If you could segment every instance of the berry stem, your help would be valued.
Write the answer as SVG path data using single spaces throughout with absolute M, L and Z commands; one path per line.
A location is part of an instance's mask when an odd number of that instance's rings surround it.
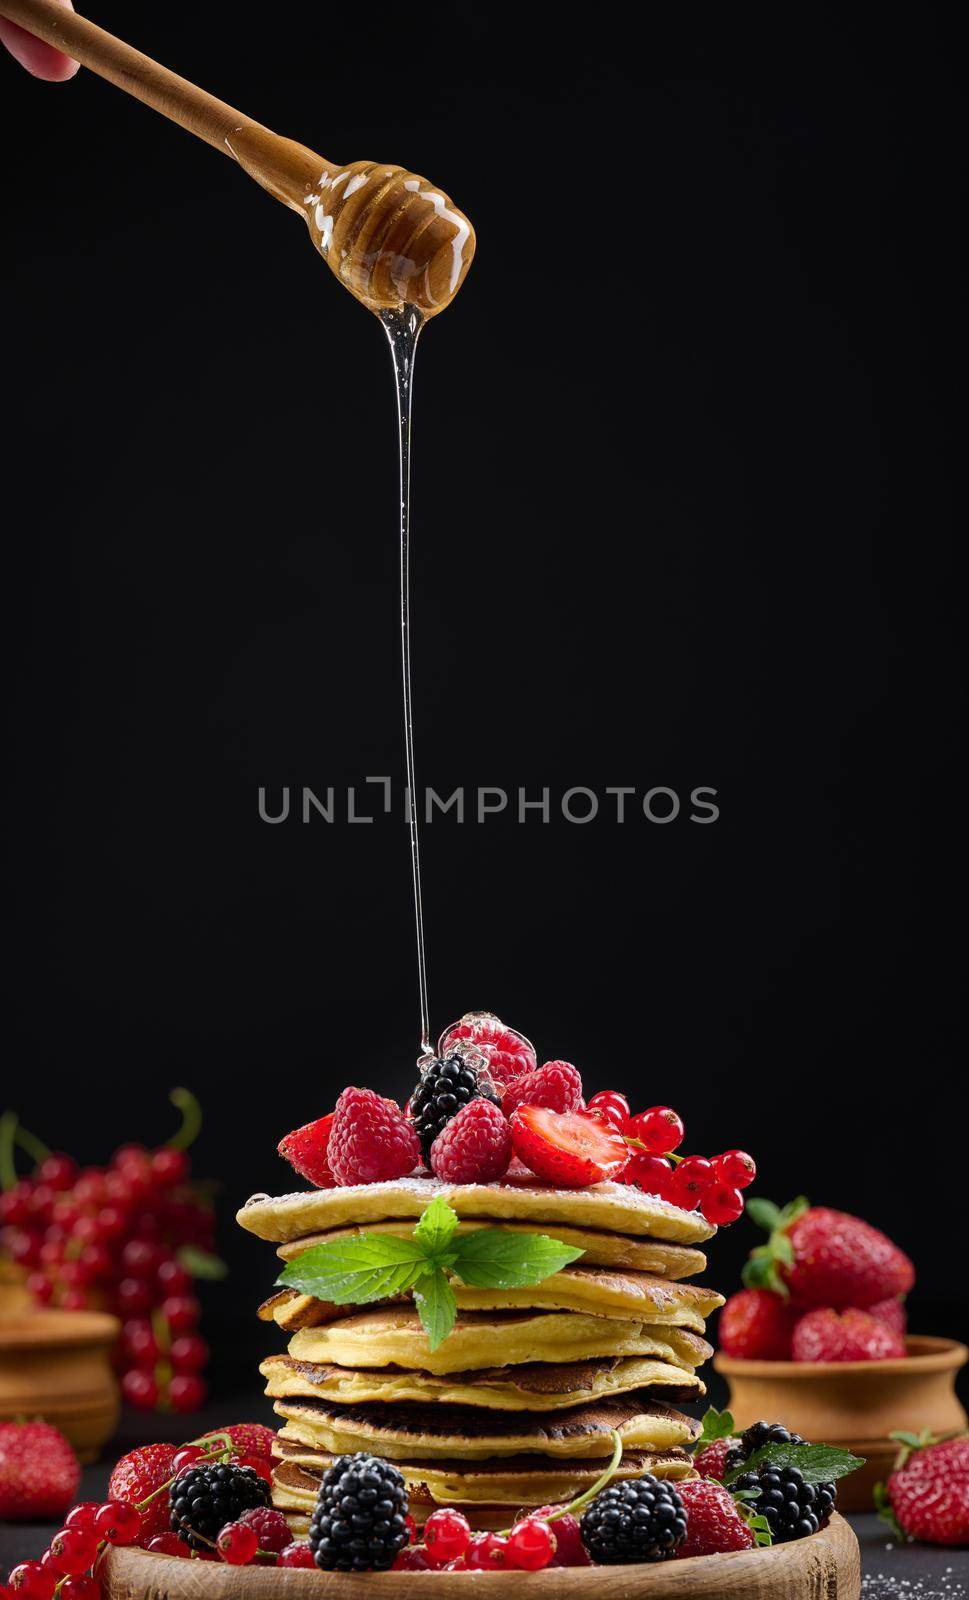
M 167 1147 L 176 1150 L 187 1150 L 197 1139 L 202 1127 L 202 1112 L 198 1099 L 190 1090 L 183 1088 L 176 1088 L 171 1091 L 169 1098 L 171 1102 L 181 1114 L 182 1122 L 176 1132 L 167 1142 Z
M 608 1466 L 585 1492 L 560 1508 L 548 1514 L 542 1520 L 551 1522 L 567 1515 L 573 1514 L 595 1498 L 606 1486 L 615 1474 L 621 1462 L 623 1454 L 623 1442 L 617 1430 L 610 1430 L 610 1436 L 613 1442 L 613 1454 Z M 502 1530 L 501 1536 L 506 1537 L 511 1533 L 512 1529 Z
M 0 1186 L 5 1191 L 14 1187 L 18 1180 L 14 1152 L 15 1141 L 18 1119 L 16 1113 L 7 1110 L 0 1118 Z

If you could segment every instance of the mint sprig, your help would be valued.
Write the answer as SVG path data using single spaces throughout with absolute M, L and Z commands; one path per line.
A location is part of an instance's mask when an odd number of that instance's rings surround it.
M 729 1489 L 742 1474 L 767 1466 L 781 1470 L 796 1466 L 807 1483 L 816 1484 L 832 1481 L 852 1472 L 864 1464 L 864 1459 L 843 1448 L 821 1444 L 807 1444 L 779 1443 L 771 1442 L 756 1450 L 743 1462 L 726 1474 L 724 1482 Z
M 742 1270 L 742 1281 L 747 1288 L 768 1289 L 787 1299 L 790 1291 L 780 1271 L 781 1265 L 791 1266 L 794 1260 L 793 1246 L 786 1230 L 811 1204 L 806 1197 L 801 1196 L 781 1208 L 773 1202 L 761 1197 L 750 1197 L 745 1204 L 750 1219 L 767 1231 L 770 1237 L 767 1244 L 754 1248 Z
M 434 1197 L 422 1214 L 410 1238 L 363 1233 L 349 1239 L 317 1244 L 285 1266 L 277 1284 L 334 1304 L 367 1304 L 411 1292 L 432 1353 L 438 1349 L 453 1328 L 457 1310 L 451 1275 L 472 1287 L 512 1289 L 537 1284 L 579 1258 L 584 1252 L 543 1235 L 485 1228 L 457 1238 L 458 1215 L 439 1195 Z

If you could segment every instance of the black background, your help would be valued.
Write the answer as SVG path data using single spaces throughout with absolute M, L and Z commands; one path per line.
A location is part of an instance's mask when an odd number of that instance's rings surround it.
M 434 1031 L 470 1007 L 491 1007 L 602 1086 L 681 1109 L 692 1149 L 750 1148 L 762 1169 L 757 1191 L 855 1209 L 893 1234 L 918 1261 L 912 1320 L 922 1332 L 968 1332 L 952 1270 L 964 1205 L 956 1046 L 959 797 L 953 371 L 959 367 L 961 89 L 946 8 L 892 15 L 833 7 L 666 9 L 442 6 L 425 35 L 417 12 L 292 7 L 278 25 L 238 10 L 227 42 L 224 12 L 101 3 L 96 19 L 263 121 L 335 158 L 396 160 L 444 185 L 477 225 L 479 255 L 457 303 L 425 333 L 418 366 L 415 459 L 415 660 L 419 777 L 438 788 L 634 785 L 717 788 L 716 824 L 669 823 L 435 822 L 424 841 Z M 337 284 L 292 219 L 214 152 L 87 73 L 63 88 L 36 83 L 2 60 L 8 284 L 5 294 L 7 903 L 6 1098 L 50 1143 L 102 1161 L 120 1139 L 168 1134 L 167 1089 L 188 1082 L 208 1112 L 196 1167 L 222 1180 L 230 1283 L 209 1293 L 208 1327 L 225 1384 L 246 1372 L 268 1339 L 251 1315 L 274 1275 L 269 1249 L 237 1234 L 230 1213 L 250 1191 L 288 1187 L 274 1142 L 356 1081 L 405 1098 L 415 1076 L 416 994 L 406 840 L 401 811 L 370 826 L 259 822 L 257 787 L 345 785 L 400 770 L 393 397 L 381 328 Z M 729 1291 L 755 1230 L 741 1222 L 714 1246 L 709 1276 Z

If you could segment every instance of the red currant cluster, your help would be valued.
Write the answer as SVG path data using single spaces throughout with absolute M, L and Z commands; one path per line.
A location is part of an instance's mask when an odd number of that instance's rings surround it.
M 617 1180 L 634 1185 L 685 1210 L 700 1210 L 705 1219 L 713 1225 L 726 1225 L 738 1219 L 745 1210 L 741 1190 L 749 1186 L 757 1175 L 753 1157 L 737 1149 L 710 1158 L 700 1155 L 681 1156 L 676 1153 L 685 1136 L 684 1122 L 671 1107 L 657 1106 L 633 1115 L 626 1097 L 611 1089 L 595 1094 L 588 1103 L 588 1110 L 607 1122 L 628 1141 L 632 1154 Z
M 521 1517 L 507 1533 L 489 1532 L 474 1533 L 467 1518 L 456 1509 L 446 1508 L 433 1512 L 424 1525 L 422 1543 L 410 1543 L 395 1559 L 394 1570 L 492 1571 L 505 1570 L 538 1571 L 553 1563 L 557 1566 L 587 1566 L 592 1563 L 582 1541 L 578 1519 L 562 1506 L 549 1506 Z
M 141 1409 L 197 1410 L 207 1394 L 201 1373 L 208 1361 L 208 1348 L 197 1332 L 199 1305 L 192 1291 L 192 1267 L 219 1268 L 213 1256 L 214 1212 L 191 1183 L 187 1147 L 199 1129 L 198 1103 L 184 1090 L 171 1097 L 183 1112 L 183 1127 L 172 1143 L 153 1150 L 132 1143 L 117 1150 L 107 1168 L 80 1167 L 70 1155 L 48 1153 L 7 1114 L 0 1130 L 0 1249 L 27 1273 L 26 1285 L 37 1304 L 69 1310 L 102 1309 L 118 1314 L 124 1326 L 116 1357 L 125 1400 Z M 13 1162 L 14 1143 L 28 1150 L 38 1162 L 30 1178 L 18 1178 Z
M 138 1509 L 122 1501 L 113 1500 L 104 1503 L 82 1502 L 75 1506 L 41 1558 L 21 1563 L 9 1574 L 9 1592 L 27 1600 L 82 1600 L 99 1600 L 102 1590 L 98 1572 L 104 1552 L 110 1546 L 130 1545 L 137 1541 L 142 1527 L 142 1517 Z

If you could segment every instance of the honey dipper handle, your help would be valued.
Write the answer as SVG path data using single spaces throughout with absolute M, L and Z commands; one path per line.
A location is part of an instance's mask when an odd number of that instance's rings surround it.
M 80 15 L 52 0 L 0 0 L 0 14 L 74 59 L 218 149 L 238 159 L 233 137 L 241 133 L 244 142 L 259 145 L 258 172 L 246 161 L 246 169 L 280 199 L 297 206 L 308 188 L 317 182 L 322 172 L 338 170 L 304 146 L 274 133 Z

